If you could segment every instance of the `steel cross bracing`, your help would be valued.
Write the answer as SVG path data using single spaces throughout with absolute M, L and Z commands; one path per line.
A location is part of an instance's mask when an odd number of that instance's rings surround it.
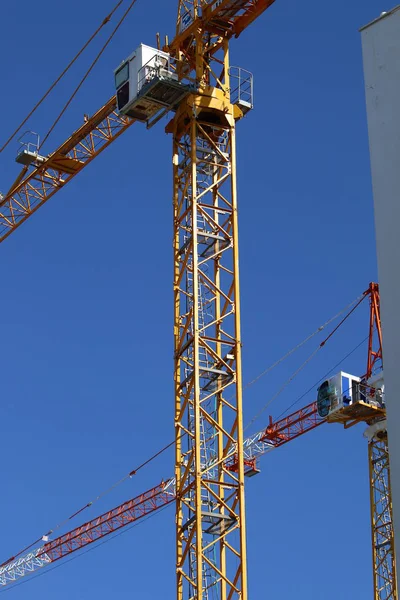
M 27 575 L 69 555 L 74 552 L 80 550 L 106 536 L 149 515 L 174 501 L 176 496 L 175 478 L 170 478 L 144 493 L 97 517 L 67 533 L 16 559 L 11 559 L 0 568 L 0 585 L 4 586 L 14 582 Z M 244 456 L 248 459 L 256 459 L 274 449 L 275 445 L 261 440 L 265 437 L 265 429 L 244 440 Z M 233 446 L 226 460 L 227 465 L 232 464 L 236 450 Z
M 201 99 L 197 107 L 191 107 L 187 123 L 181 129 L 179 120 L 175 124 L 174 146 L 175 186 L 174 200 L 175 246 L 175 347 L 176 425 L 177 560 L 178 598 L 206 599 L 214 596 L 224 598 L 246 598 L 243 447 L 240 358 L 240 331 L 238 297 L 238 271 L 234 139 L 234 120 L 216 125 L 204 115 L 201 119 Z M 240 447 L 239 472 L 228 471 L 224 465 L 227 454 Z
M 264 433 L 263 440 L 268 441 L 278 446 L 290 441 L 319 426 L 326 422 L 326 418 L 319 416 L 317 408 L 317 403 L 314 402 L 306 406 L 285 417 L 274 423 L 270 416 L 270 423 Z
M 369 440 L 368 448 L 369 468 L 371 523 L 374 588 L 374 600 L 398 600 L 395 548 L 390 477 L 390 465 L 386 424 L 385 418 L 373 422 L 365 433 Z M 366 375 L 363 380 L 367 381 L 383 367 L 382 337 L 379 284 L 371 282 L 368 291 L 370 306 L 369 333 L 367 367 Z
M 4 586 L 14 582 L 28 574 L 33 572 L 43 567 L 52 562 L 51 558 L 45 554 L 43 546 L 13 561 L 0 568 L 0 585 Z
M 274 0 L 179 0 L 176 37 L 171 47 L 183 47 L 190 37 L 195 37 L 196 31 L 200 28 L 205 31 L 211 32 L 226 39 L 228 39 L 233 36 L 237 37 L 256 19 L 268 8 L 273 4 Z
M 369 460 L 370 482 L 372 535 L 374 578 L 374 600 L 397 600 L 396 563 L 395 558 L 394 533 L 392 515 L 392 507 L 388 445 L 386 430 L 369 441 Z
M 4 240 L 38 209 L 126 130 L 134 121 L 130 118 L 121 116 L 116 113 L 116 101 L 114 96 L 108 102 L 65 142 L 53 153 L 46 157 L 38 155 L 32 164 L 31 172 L 23 178 L 20 182 L 13 186 L 8 194 L 0 200 L 0 242 Z
M 182 78 L 195 77 L 199 94 L 184 99 L 169 130 L 174 136 L 175 278 L 175 350 L 177 458 L 177 566 L 178 598 L 206 599 L 215 595 L 224 600 L 247 597 L 243 485 L 245 469 L 257 456 L 320 425 L 314 404 L 288 417 L 286 423 L 272 424 L 242 446 L 239 288 L 237 266 L 237 230 L 235 170 L 235 122 L 241 115 L 230 102 L 228 39 L 238 35 L 272 4 L 274 0 L 179 0 L 176 37 L 166 49 L 179 59 Z M 8 195 L 0 200 L 0 242 L 4 239 L 134 122 L 115 113 L 115 102 L 113 98 L 52 155 L 35 157 L 29 175 L 15 182 Z M 388 530 L 391 519 L 390 486 L 381 483 L 389 480 L 389 460 L 376 455 L 378 443 L 370 445 L 373 532 L 375 541 L 385 532 L 386 540 L 392 540 L 390 553 L 384 554 L 381 550 L 386 542 L 376 541 L 374 559 L 377 599 L 397 598 L 394 568 L 394 542 Z M 109 519 L 94 526 L 93 531 L 75 530 L 75 537 L 41 549 L 0 568 L 0 582 L 48 563 L 50 549 L 59 552 L 59 558 L 115 530 L 158 508 L 174 497 L 175 480 L 170 480 L 157 495 L 161 503 L 140 503 L 139 512 L 130 512 L 130 519 Z M 371 316 L 370 331 L 377 330 L 380 346 L 374 351 L 370 335 L 368 373 L 382 355 L 378 294 L 370 301 L 375 313 Z M 374 468 L 378 463 L 386 465 L 384 471 Z
M 143 494 L 100 516 L 16 560 L 11 558 L 0 570 L 0 585 L 7 585 L 32 572 L 68 555 L 141 518 L 146 516 L 175 500 L 175 478 L 171 478 Z M 386 430 L 378 422 L 378 433 L 373 435 L 369 445 L 371 496 L 371 507 L 374 566 L 375 600 L 397 600 L 397 595 L 394 556 L 394 541 L 393 532 Z M 249 437 L 243 443 L 244 464 L 254 465 L 256 460 L 263 455 L 326 422 L 324 418 L 318 416 L 316 402 L 311 404 L 275 422 L 270 422 L 268 427 Z M 226 458 L 225 465 L 228 470 L 237 470 L 237 455 L 236 448 L 232 446 Z M 208 466 L 212 472 L 213 465 L 211 461 Z M 255 471 L 250 470 L 250 476 Z
M 212 0 L 193 4 L 193 22 L 185 29 L 178 24 L 176 38 L 167 49 L 181 61 L 178 73 L 182 79 L 194 76 L 199 95 L 183 100 L 169 131 L 174 134 L 175 186 L 174 198 L 175 218 L 175 274 L 176 314 L 175 324 L 177 467 L 177 568 L 178 598 L 208 599 L 210 592 L 224 600 L 234 598 L 247 599 L 244 497 L 244 473 L 241 382 L 241 357 L 237 233 L 235 122 L 243 114 L 230 103 L 228 41 L 233 35 L 237 36 L 272 4 L 273 0 Z M 114 113 L 116 99 L 112 99 L 69 140 L 50 156 L 34 156 L 29 176 L 17 180 L 0 204 L 0 242 L 10 234 L 128 127 L 133 122 Z M 235 452 L 235 468 L 224 467 L 225 459 Z M 202 285 L 207 304 L 206 319 L 202 320 Z M 228 387 L 233 399 L 223 394 Z
M 368 292 L 370 303 L 370 311 L 369 334 L 368 349 L 367 372 L 364 379 L 368 379 L 373 375 L 374 371 L 377 367 L 382 366 L 382 333 L 380 315 L 380 303 L 379 284 L 372 282 L 369 287 Z
M 237 215 L 235 133 L 235 121 L 243 116 L 242 111 L 231 103 L 228 38 L 240 33 L 236 26 L 240 20 L 248 19 L 248 24 L 273 2 L 229 0 L 179 0 L 176 39 L 166 48 L 180 61 L 179 77 L 195 79 L 198 92 L 183 99 L 167 131 L 173 134 L 174 204 L 175 383 L 176 473 L 177 599 L 208 600 L 211 596 L 225 600 L 237 599 L 247 600 L 246 539 L 245 530 L 243 433 Z M 233 465 L 226 464 L 226 457 L 234 452 Z
M 65 142 L 54 152 L 46 157 L 38 154 L 29 167 L 25 167 L 21 174 L 5 196 L 0 196 L 0 243 L 4 240 L 51 198 L 58 191 L 126 130 L 134 121 L 127 117 L 123 117 L 116 112 L 116 100 L 114 96 L 90 118 Z M 177 33 L 176 37 L 165 49 L 187 62 L 186 72 L 196 67 L 195 49 L 198 26 L 209 36 L 211 42 L 204 56 L 204 64 L 210 69 L 209 57 L 216 54 L 226 40 L 233 36 L 237 36 L 272 4 L 273 0 L 180 0 Z M 189 26 L 181 26 L 182 16 L 188 13 L 190 18 L 186 17 Z M 198 19 L 191 21 L 196 6 Z M 215 71 L 214 76 L 218 79 L 220 73 Z
M 157 486 L 90 521 L 32 551 L 16 560 L 12 559 L 0 568 L 0 585 L 6 585 L 15 581 L 22 577 L 93 543 L 109 534 L 150 514 L 175 500 L 175 478 L 169 478 Z M 258 459 L 275 448 L 299 436 L 299 426 L 303 434 L 326 421 L 318 417 L 316 411 L 316 404 L 312 403 L 289 416 L 269 425 L 267 429 L 263 429 L 247 438 L 243 443 L 243 450 L 244 460 L 249 463 Z M 228 469 L 236 465 L 236 447 L 232 446 L 226 457 L 225 463 Z M 299 425 L 299 419 L 304 419 L 304 427 Z M 213 465 L 211 460 L 209 465 L 211 473 Z
M 215 439 L 215 435 L 213 429 L 202 415 L 200 415 L 201 465 L 208 465 L 214 462 L 217 454 L 212 447 L 211 440 Z M 213 319 L 213 314 L 210 304 L 213 300 L 213 296 L 200 279 L 198 285 L 198 305 L 197 307 L 200 330 L 204 329 L 209 321 Z M 192 265 L 188 263 L 188 270 L 186 276 L 186 287 L 188 294 L 186 300 L 186 313 L 193 313 L 194 308 L 193 303 L 194 291 L 193 272 Z M 212 366 L 208 352 L 203 348 L 199 348 L 199 363 L 203 368 L 207 369 Z M 188 416 L 189 418 L 188 429 L 194 436 L 195 432 L 195 416 L 194 403 L 190 403 Z M 195 549 L 191 547 L 190 554 L 190 570 L 194 581 L 198 578 L 196 571 L 197 566 Z M 207 583 L 210 574 L 210 570 L 204 562 L 202 575 L 205 598 L 210 598 Z M 202 505 L 206 507 L 212 507 L 213 501 L 211 494 L 208 490 L 202 490 Z M 206 225 L 204 217 L 198 214 L 197 225 L 199 230 L 206 231 Z M 189 363 L 194 364 L 193 346 L 189 346 L 188 353 Z M 191 368 L 188 364 L 185 368 L 185 378 L 190 376 L 191 372 Z M 214 553 L 212 548 L 208 553 L 210 560 L 213 560 Z M 192 502 L 195 503 L 195 489 L 191 490 Z M 212 468 L 208 472 L 209 479 L 213 477 Z M 185 235 L 185 243 L 190 242 L 190 237 Z M 193 330 L 191 325 L 189 333 L 193 337 Z M 207 263 L 204 268 L 206 273 L 208 272 Z
M 169 478 L 159 485 L 69 532 L 15 560 L 11 559 L 7 564 L 0 568 L 0 585 L 5 586 L 74 552 L 150 514 L 175 500 L 175 478 Z M 318 418 L 315 402 L 274 423 L 270 423 L 268 427 L 248 437 L 243 444 L 244 463 L 251 464 L 265 454 L 277 447 L 291 440 L 325 422 L 325 419 Z M 236 447 L 232 446 L 226 457 L 226 465 L 228 469 L 236 468 Z M 214 457 L 210 459 L 210 473 L 212 470 Z M 206 495 L 207 502 L 211 501 L 210 496 Z
M 96 518 L 53 540 L 44 544 L 43 546 L 16 560 L 12 560 L 0 568 L 0 585 L 6 585 L 34 571 L 58 560 L 146 516 L 167 505 L 175 500 L 174 488 L 166 482 L 160 484 L 137 497 L 128 501 Z
M 364 433 L 369 439 L 368 449 L 369 467 L 370 495 L 371 523 L 374 583 L 374 600 L 398 600 L 396 565 L 390 475 L 390 465 L 386 419 L 376 420 Z M 366 381 L 383 367 L 382 337 L 379 284 L 371 282 L 369 287 L 370 313 L 367 370 L 364 380 Z
M 121 528 L 138 520 L 171 503 L 176 498 L 176 478 L 169 478 L 154 488 L 86 523 L 17 559 L 10 559 L 0 570 L 0 585 L 7 585 L 26 575 L 89 545 Z M 318 416 L 316 403 L 312 403 L 275 422 L 270 422 L 268 427 L 247 438 L 243 443 L 244 464 L 253 465 L 262 456 L 277 447 L 292 440 L 326 422 L 324 418 Z M 232 444 L 225 459 L 226 470 L 237 472 L 237 449 Z M 383 496 L 387 497 L 387 485 L 378 487 L 380 479 L 374 485 L 375 493 L 373 506 L 387 506 L 380 498 L 383 490 Z M 219 457 L 215 456 L 206 461 L 206 467 L 212 472 Z M 374 600 L 386 600 L 386 596 L 381 594 Z M 206 502 L 210 501 L 210 495 L 205 495 Z M 375 520 L 378 525 L 379 519 L 375 519 L 372 525 L 374 531 Z

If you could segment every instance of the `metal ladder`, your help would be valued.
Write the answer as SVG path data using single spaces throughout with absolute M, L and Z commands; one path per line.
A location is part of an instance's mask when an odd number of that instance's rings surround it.
M 207 311 L 208 299 L 210 293 L 200 280 L 198 283 L 198 310 L 199 320 L 198 325 L 200 331 L 204 330 L 208 320 L 213 318 L 212 313 Z M 208 439 L 211 435 L 205 422 L 204 417 L 200 416 L 200 461 L 202 469 L 209 463 L 211 458 L 208 454 L 207 447 Z M 210 600 L 210 590 L 208 587 L 210 580 L 209 576 L 212 572 L 211 567 L 203 562 L 203 572 L 202 574 L 204 591 L 202 600 Z M 200 345 L 198 358 L 200 371 L 212 367 L 212 362 L 205 348 Z M 193 273 L 191 269 L 191 265 L 189 262 L 187 276 L 187 289 L 189 296 L 187 308 L 188 312 L 192 309 L 190 297 L 193 297 Z M 213 507 L 213 500 L 209 492 L 203 489 L 201 498 L 202 508 L 205 512 L 211 512 Z M 189 420 L 188 427 L 190 431 L 194 431 L 194 421 L 195 417 L 193 404 L 189 404 Z M 190 552 L 190 560 L 193 580 L 196 580 L 197 575 L 195 566 L 196 562 L 193 548 Z M 203 215 L 197 215 L 197 231 L 206 231 L 206 223 Z M 193 320 L 187 335 L 193 336 Z M 188 367 L 185 368 L 185 378 L 190 375 L 191 369 Z M 213 589 L 212 598 L 215 597 L 216 590 L 214 585 Z M 203 265 L 204 272 L 207 272 L 207 265 Z M 194 364 L 194 358 L 192 355 L 189 360 Z

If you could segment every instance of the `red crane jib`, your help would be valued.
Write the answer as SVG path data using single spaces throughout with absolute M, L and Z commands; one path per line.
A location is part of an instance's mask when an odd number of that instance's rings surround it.
M 317 411 L 317 403 L 313 402 L 288 416 L 274 423 L 270 416 L 270 423 L 266 430 L 264 435 L 260 440 L 272 443 L 277 446 L 279 446 L 294 439 L 326 422 L 326 418 L 320 417 Z
M 175 500 L 175 495 L 172 493 L 166 493 L 164 484 L 162 483 L 157 486 L 109 511 L 62 536 L 46 544 L 43 548 L 41 555 L 46 555 L 54 562 L 75 551 L 79 550 L 105 536 L 118 530 L 123 527 L 152 513 L 163 506 L 167 505 Z

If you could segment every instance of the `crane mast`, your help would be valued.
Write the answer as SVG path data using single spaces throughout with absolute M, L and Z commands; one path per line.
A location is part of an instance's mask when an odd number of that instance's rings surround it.
M 364 434 L 368 439 L 369 476 L 372 546 L 374 585 L 374 600 L 398 600 L 396 563 L 390 471 L 390 466 L 386 417 L 370 425 Z M 380 297 L 378 284 L 372 282 L 369 287 L 370 313 L 367 371 L 364 380 L 370 381 L 375 369 L 382 364 L 383 359 L 382 350 L 382 334 L 380 310 Z
M 397 586 L 392 505 L 388 443 L 386 427 L 386 421 L 384 427 L 373 434 L 369 441 L 368 447 L 369 469 L 370 495 L 371 522 L 374 578 L 374 600 L 397 600 Z
M 83 125 L 77 130 L 57 149 L 48 156 L 40 156 L 38 147 L 29 144 L 21 148 L 16 161 L 24 165 L 24 169 L 5 196 L 0 198 L 0 243 L 4 240 L 89 164 L 104 150 L 132 125 L 134 121 L 128 117 L 120 115 L 116 112 L 116 100 L 114 95 L 91 117 L 86 119 Z
M 231 102 L 229 76 L 229 52 L 228 39 L 200 24 L 200 3 L 180 1 L 177 22 L 177 43 L 171 49 L 184 66 L 195 73 L 199 93 L 188 96 L 179 107 L 174 118 L 167 128 L 173 135 L 174 274 L 175 396 L 176 470 L 177 598 L 205 600 L 215 596 L 222 600 L 247 599 L 242 402 L 240 315 L 235 132 L 235 121 L 244 114 Z M 226 468 L 225 458 L 236 447 L 238 468 L 234 472 Z M 187 22 L 196 24 L 196 28 L 186 35 L 183 30 Z
M 367 423 L 374 583 L 374 600 L 398 600 L 386 416 L 385 405 L 376 406 L 376 393 L 384 377 L 375 377 L 375 372 L 382 360 L 382 338 L 378 284 L 372 283 L 365 294 L 370 296 L 370 327 L 367 372 L 360 384 L 364 391 L 357 400 L 330 414 L 321 414 L 315 402 L 275 423 L 271 420 L 267 429 L 243 441 L 239 266 L 236 175 L 236 124 L 252 107 L 252 76 L 248 72 L 230 65 L 229 43 L 269 7 L 275 0 L 179 0 L 175 39 L 163 49 L 164 62 L 156 68 L 164 72 L 171 56 L 176 70 L 169 72 L 170 91 L 175 93 L 182 82 L 181 95 L 166 103 L 164 96 L 152 99 L 161 103 L 146 126 L 152 126 L 171 110 L 175 113 L 166 130 L 173 138 L 174 359 L 175 402 L 175 478 L 23 557 L 0 565 L 0 585 L 5 585 L 104 536 L 176 499 L 176 554 L 177 600 L 247 600 L 247 582 L 244 478 L 257 473 L 256 458 L 326 422 L 342 423 L 346 428 L 361 422 Z M 26 146 L 16 160 L 25 167 L 6 195 L 0 198 L 0 243 L 4 240 L 38 209 L 136 121 L 145 121 L 138 103 L 132 113 L 119 111 L 118 92 L 53 153 L 41 157 L 38 147 Z M 144 89 L 149 82 L 146 78 L 149 70 L 157 70 L 148 63 L 142 67 Z
M 367 373 L 359 382 L 361 397 L 357 394 L 353 397 L 354 402 L 338 407 L 330 413 L 322 415 L 318 400 L 276 421 L 271 418 L 267 427 L 243 441 L 244 476 L 250 477 L 260 472 L 257 466 L 258 459 L 266 453 L 301 436 L 325 423 L 342 423 L 346 429 L 364 421 L 368 426 L 365 434 L 369 442 L 368 446 L 374 593 L 374 600 L 398 600 L 395 561 L 395 555 L 388 445 L 384 404 L 376 406 L 378 387 L 383 381 L 383 375 L 379 371 L 382 354 L 382 341 L 379 306 L 379 286 L 373 282 L 363 296 L 370 298 L 370 326 L 367 369 Z M 195 506 L 195 485 L 192 485 L 193 492 L 186 498 L 179 488 L 181 481 L 171 477 L 157 486 L 90 521 L 35 549 L 21 552 L 0 565 L 0 586 L 8 585 L 27 575 L 93 543 L 175 501 L 178 507 L 185 503 L 180 516 L 185 531 L 183 517 L 190 514 L 191 502 Z M 214 481 L 208 480 L 206 490 L 200 498 L 202 526 L 217 523 L 219 519 L 214 498 L 210 490 L 214 490 Z M 218 466 L 218 454 L 207 446 L 206 430 L 210 436 L 214 433 L 200 414 L 200 452 L 209 451 L 209 458 L 204 460 L 204 471 L 211 472 Z M 224 472 L 239 475 L 239 459 L 236 446 L 231 445 L 224 458 Z M 220 583 L 209 567 L 213 554 L 201 572 L 204 595 Z M 189 573 L 194 577 L 197 568 L 195 546 L 186 543 Z M 194 479 L 193 471 L 187 462 L 187 488 Z M 225 572 L 216 563 L 221 573 L 230 573 L 228 566 Z M 225 502 L 229 508 L 229 499 L 224 498 Z M 190 448 L 189 443 L 181 453 Z M 193 595 L 194 590 L 186 586 Z M 219 544 L 223 538 L 215 540 Z M 229 538 L 224 543 L 231 543 Z M 210 521 L 211 515 L 216 519 Z
M 275 0 L 179 0 L 175 39 L 159 55 L 142 66 L 131 88 L 128 64 L 116 73 L 117 97 L 110 100 L 52 155 L 40 156 L 38 147 L 26 147 L 17 158 L 25 168 L 5 197 L 0 199 L 0 238 L 1 242 L 138 119 L 153 125 L 171 109 L 176 113 L 166 130 L 173 135 L 174 279 L 175 318 L 174 325 L 176 469 L 177 598 L 205 600 L 211 595 L 222 600 L 247 599 L 244 486 L 241 354 L 235 136 L 235 124 L 252 106 L 252 76 L 241 69 L 231 70 L 229 62 L 229 39 L 238 36 L 272 4 Z M 230 468 L 225 459 L 235 453 L 235 469 Z M 153 88 L 149 77 L 150 71 L 154 75 Z M 176 63 L 173 72 L 169 57 Z M 126 92 L 131 102 L 124 102 Z

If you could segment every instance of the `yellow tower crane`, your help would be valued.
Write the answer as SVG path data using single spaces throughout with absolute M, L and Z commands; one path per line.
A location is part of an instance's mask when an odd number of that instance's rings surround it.
M 171 110 L 174 114 L 166 130 L 173 136 L 174 292 L 176 479 L 177 598 L 207 600 L 215 591 L 221 600 L 247 599 L 246 541 L 245 524 L 241 358 L 235 125 L 252 107 L 252 76 L 248 71 L 230 66 L 229 44 L 232 37 L 237 37 L 272 4 L 274 0 L 179 0 L 175 38 L 161 50 L 142 45 L 115 71 L 116 95 L 51 155 L 41 155 L 39 145 L 25 146 L 17 159 L 25 168 L 0 203 L 0 242 L 9 235 L 135 121 L 143 121 L 150 128 Z M 225 459 L 237 448 L 237 470 L 227 470 Z
M 204 600 L 217 596 L 220 600 L 247 599 L 246 541 L 244 493 L 245 462 L 243 447 L 241 352 L 235 133 L 236 124 L 253 106 L 253 84 L 251 72 L 230 65 L 229 44 L 232 37 L 237 37 L 272 4 L 274 0 L 179 0 L 175 38 L 162 49 L 142 45 L 115 70 L 116 94 L 55 151 L 48 155 L 40 155 L 39 144 L 30 143 L 22 148 L 16 159 L 24 168 L 5 197 L 0 198 L 0 243 L 136 121 L 152 127 L 169 112 L 173 115 L 165 130 L 173 136 L 174 321 L 176 549 L 177 599 Z M 268 427 L 258 441 L 276 447 L 327 421 L 343 423 L 347 427 L 361 421 L 368 423 L 371 506 L 375 600 L 397 600 L 388 446 L 384 409 L 372 409 L 369 401 L 360 400 L 344 406 L 320 416 L 315 403 Z M 370 335 L 366 389 L 375 397 L 378 384 L 372 377 L 375 362 L 382 358 L 382 346 L 378 287 L 372 283 L 369 292 L 371 299 Z M 377 349 L 373 348 L 374 329 L 378 338 Z M 324 407 L 329 399 L 326 394 L 322 398 Z M 234 469 L 229 459 L 235 455 Z M 12 571 L 7 564 L 2 571 Z
M 260 472 L 258 462 L 261 456 L 311 431 L 325 423 L 340 423 L 346 429 L 363 422 L 368 426 L 364 434 L 368 439 L 370 486 L 374 600 L 398 600 L 395 560 L 395 553 L 386 416 L 384 373 L 382 369 L 382 335 L 380 317 L 379 287 L 372 282 L 357 303 L 320 345 L 324 345 L 365 298 L 370 298 L 370 320 L 367 371 L 362 378 L 341 372 L 322 382 L 317 391 L 316 401 L 274 422 L 271 416 L 268 426 L 244 440 L 243 445 L 245 476 L 252 477 Z M 0 586 L 9 585 L 31 573 L 50 565 L 151 514 L 176 500 L 178 491 L 176 477 L 164 480 L 156 486 L 55 538 L 49 539 L 49 533 L 42 538 L 44 543 L 37 548 L 38 539 L 0 565 Z M 238 473 L 238 457 L 236 446 L 232 445 L 224 460 L 224 467 L 231 473 Z M 216 577 L 206 566 L 203 573 L 205 592 L 215 596 L 211 586 Z M 208 523 L 219 523 L 218 514 L 201 514 Z M 206 467 L 210 472 L 218 458 L 215 453 Z M 195 585 L 194 569 L 195 563 L 189 562 L 188 567 L 190 575 Z M 92 506 L 91 501 L 73 514 L 72 518 Z M 201 507 L 210 506 L 210 497 L 202 496 Z M 194 544 L 188 544 L 188 555 L 195 550 Z M 160 453 L 160 451 L 138 468 L 141 469 Z M 212 488 L 213 481 L 207 481 L 208 487 Z M 210 520 L 210 516 L 217 516 L 217 521 Z M 134 470 L 129 473 L 128 478 L 138 471 Z

